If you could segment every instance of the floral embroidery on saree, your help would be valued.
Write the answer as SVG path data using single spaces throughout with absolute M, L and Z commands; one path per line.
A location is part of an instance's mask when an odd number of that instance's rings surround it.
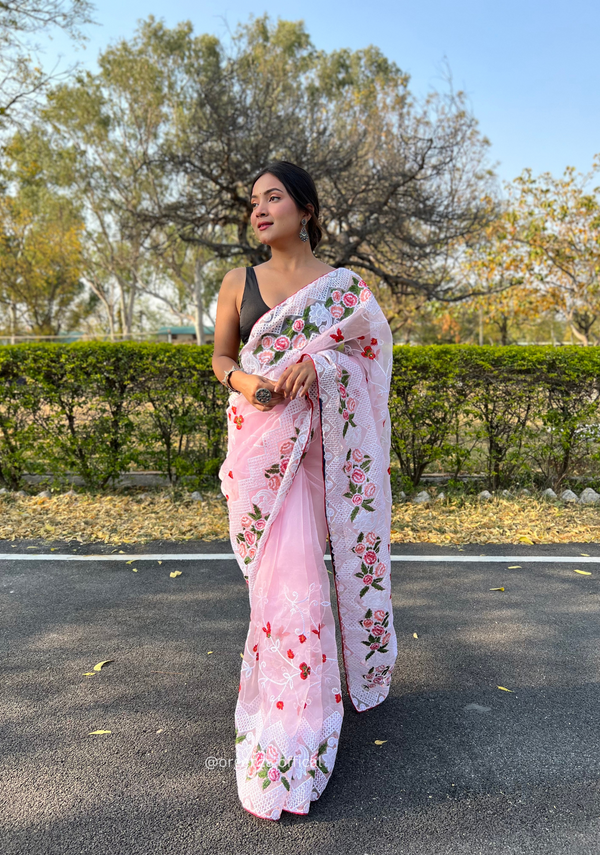
M 344 711 L 327 570 L 314 525 L 327 526 L 341 633 L 341 647 L 349 699 L 358 713 L 372 708 L 388 697 L 397 651 L 391 600 L 389 549 L 391 516 L 389 392 L 392 366 L 392 339 L 389 325 L 367 284 L 352 271 L 342 267 L 317 279 L 263 315 L 254 326 L 239 358 L 243 370 L 277 380 L 286 367 L 310 358 L 317 376 L 305 397 L 289 400 L 265 412 L 256 410 L 241 394 L 231 393 L 228 409 L 228 453 L 219 473 L 223 491 L 227 491 L 232 546 L 248 587 L 251 611 L 235 715 L 236 775 L 242 807 L 259 816 L 278 820 L 283 810 L 308 814 L 310 803 L 321 796 L 334 767 Z M 322 478 L 322 490 L 313 479 L 317 466 Z

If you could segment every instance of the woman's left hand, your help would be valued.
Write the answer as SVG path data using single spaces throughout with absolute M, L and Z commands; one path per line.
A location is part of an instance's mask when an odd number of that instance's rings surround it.
M 312 361 L 306 360 L 287 367 L 277 381 L 275 387 L 276 391 L 283 391 L 284 396 L 289 396 L 291 400 L 296 397 L 305 395 L 317 376 Z

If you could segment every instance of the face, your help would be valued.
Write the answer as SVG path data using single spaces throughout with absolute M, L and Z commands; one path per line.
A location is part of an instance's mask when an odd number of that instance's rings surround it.
M 265 173 L 255 183 L 252 191 L 251 202 L 252 209 L 251 223 L 258 240 L 265 245 L 271 245 L 274 241 L 299 237 L 302 217 L 306 218 L 307 224 L 310 214 L 300 211 L 280 180 L 270 173 Z

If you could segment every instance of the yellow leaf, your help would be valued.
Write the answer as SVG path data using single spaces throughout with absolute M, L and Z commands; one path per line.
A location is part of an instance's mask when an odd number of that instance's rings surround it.
M 175 578 L 182 574 L 182 571 L 173 571 L 169 574 L 171 578 Z
M 526 536 L 520 536 L 519 539 L 520 542 L 525 543 L 530 545 L 534 545 L 533 541 L 528 537 Z
M 133 563 L 134 563 L 135 558 L 131 560 L 130 560 L 125 563 L 129 565 Z
M 163 563 L 160 559 L 158 562 L 159 565 Z
M 491 591 L 503 591 L 505 590 L 504 587 L 498 587 L 494 588 L 490 588 Z
M 521 569 L 521 565 L 511 565 L 507 568 L 510 569 Z
M 501 686 L 498 686 L 496 687 L 504 691 L 514 693 L 513 690 L 511 690 Z
M 389 740 L 374 740 L 374 744 L 379 745 L 381 745 L 388 741 Z
M 586 557 L 590 557 L 590 555 L 586 553 L 580 553 L 581 556 Z
M 574 569 L 574 573 L 575 572 L 582 575 L 592 575 L 591 572 L 587 571 L 583 571 L 578 569 Z
M 207 651 L 207 655 L 211 654 L 213 653 L 212 649 L 211 651 Z
M 391 531 L 390 529 L 391 533 L 396 533 L 399 531 L 395 529 L 391 529 Z
M 414 638 L 418 638 L 418 636 L 416 632 L 414 632 L 413 635 Z
M 138 568 L 132 568 L 133 573 L 134 572 L 138 572 Z
M 125 554 L 123 550 L 119 550 L 119 554 Z
M 94 666 L 93 670 L 97 672 L 101 670 L 101 669 L 105 664 L 115 661 L 113 660 L 105 660 L 98 663 Z
M 93 672 L 87 672 L 82 675 L 88 677 L 91 676 L 95 676 L 95 672 L 91 671 Z
M 87 734 L 90 735 L 95 735 L 110 734 L 113 732 L 109 730 L 97 730 Z
M 244 656 L 243 652 L 239 654 L 241 655 L 240 656 L 243 658 Z

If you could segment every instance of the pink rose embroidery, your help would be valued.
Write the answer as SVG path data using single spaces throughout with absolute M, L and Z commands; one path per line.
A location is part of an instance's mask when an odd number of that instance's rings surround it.
M 348 421 L 350 416 L 349 410 L 345 409 L 343 411 L 343 419 L 346 421 Z
M 391 635 L 392 634 L 388 632 L 383 636 L 381 640 L 383 645 L 387 644 L 390 639 Z
M 273 343 L 273 337 L 269 335 L 265 335 L 261 340 L 263 349 L 267 349 L 271 347 Z
M 286 458 L 280 461 L 280 471 L 282 475 L 284 474 L 286 470 L 289 463 L 289 458 Z
M 238 547 L 238 551 L 239 555 L 243 558 L 245 558 L 247 554 L 247 548 L 245 543 L 244 542 L 240 542 Z
M 358 282 L 358 287 L 362 289 L 366 287 L 366 284 L 364 280 L 360 279 L 359 284 Z
M 251 764 L 248 769 L 248 773 L 247 773 L 249 778 L 253 778 L 256 774 L 258 770 L 254 764 Z
M 266 521 L 263 519 L 259 519 L 259 520 L 255 522 L 255 526 L 254 526 L 257 531 L 263 531 L 266 525 Z
M 360 298 L 361 302 L 366 302 L 370 297 L 372 292 L 367 288 L 363 288 L 365 289 L 361 291 Z
M 290 455 L 294 447 L 294 443 L 290 440 L 286 440 L 280 444 L 279 451 L 282 456 Z
M 362 623 L 365 629 L 369 629 L 373 624 L 373 620 L 371 619 L 363 619 Z
M 359 493 L 355 493 L 352 497 L 352 502 L 354 505 L 358 505 L 362 504 L 363 496 Z
M 245 540 L 248 545 L 251 546 L 256 542 L 256 533 L 250 530 L 246 530 L 244 533 Z
M 351 462 L 347 461 L 344 465 L 343 470 L 346 475 L 349 475 L 352 470 L 353 467 Z
M 301 318 L 297 318 L 293 323 L 292 327 L 293 327 L 294 331 L 298 332 L 302 331 L 305 325 L 305 321 Z
M 272 350 L 268 350 L 262 352 L 258 354 L 258 359 L 260 363 L 264 365 L 269 363 L 273 360 L 274 354 Z
M 278 781 L 280 777 L 280 773 L 279 770 L 274 767 L 271 767 L 268 771 L 268 777 L 270 781 L 274 782 Z
M 362 543 L 360 543 L 356 545 L 355 549 L 355 553 L 361 556 L 364 554 L 365 550 L 365 545 Z
M 385 565 L 383 562 L 379 562 L 375 568 L 374 571 L 374 575 L 378 577 L 380 577 L 384 575 L 385 571 Z
M 364 456 L 361 450 L 359 449 L 354 449 L 352 453 L 352 458 L 354 461 L 359 463 L 363 461 Z
M 287 350 L 290 346 L 290 339 L 285 335 L 280 335 L 275 341 L 273 345 L 274 349 L 281 352 Z
M 303 333 L 299 333 L 292 339 L 292 345 L 294 349 L 300 349 L 306 346 L 307 341 L 306 337 Z
M 383 627 L 379 625 L 375 625 L 371 630 L 372 634 L 377 636 L 381 636 L 385 634 L 385 631 Z
M 356 402 L 354 398 L 348 397 L 346 400 L 346 406 L 349 412 L 351 413 L 355 412 L 356 408 Z
M 365 473 L 360 469 L 357 468 L 352 471 L 351 480 L 357 484 L 361 484 L 365 481 L 366 477 Z
M 342 299 L 343 304 L 348 307 L 355 307 L 358 303 L 358 298 L 354 293 L 350 292 L 346 292 Z
M 371 584 L 373 580 L 373 576 L 370 574 L 365 574 L 362 580 L 365 585 L 367 585 Z
M 261 752 L 257 752 L 254 762 L 256 766 L 257 769 L 260 770 L 263 764 L 265 759 L 265 755 L 264 752 L 260 751 Z
M 279 752 L 275 745 L 270 744 L 267 749 L 266 755 L 268 762 L 272 764 L 277 762 L 279 756 Z
M 274 491 L 278 490 L 281 484 L 281 477 L 278 475 L 274 475 L 269 478 L 267 482 L 267 486 L 270 490 Z
M 369 550 L 365 552 L 363 558 L 364 562 L 369 565 L 374 565 L 377 561 L 377 554 L 373 550 Z
M 336 320 L 340 320 L 343 316 L 345 312 L 344 308 L 341 305 L 338 304 L 331 306 L 329 310 L 332 317 Z
M 256 554 L 256 548 L 254 547 L 250 547 L 248 551 L 248 556 L 250 560 L 253 560 Z
M 375 544 L 377 540 L 377 536 L 376 532 L 372 531 L 371 531 L 367 533 L 365 537 L 365 541 L 370 545 L 374 545 Z
M 379 609 L 375 611 L 373 616 L 376 621 L 380 622 L 384 620 L 386 615 L 385 611 L 381 609 Z
M 370 645 L 370 649 L 373 650 L 377 650 L 381 646 L 379 642 L 375 642 Z
M 376 485 L 372 482 L 371 482 L 365 486 L 364 493 L 366 498 L 372 498 L 375 494 L 377 489 Z
M 248 528 L 252 525 L 252 521 L 250 517 L 248 515 L 244 514 L 241 518 L 241 524 L 244 528 Z
M 339 384 L 338 389 L 340 396 L 344 399 L 347 395 L 347 391 L 343 384 Z
M 339 303 L 342 298 L 342 294 L 339 290 L 335 289 L 331 294 L 331 298 L 335 303 Z

